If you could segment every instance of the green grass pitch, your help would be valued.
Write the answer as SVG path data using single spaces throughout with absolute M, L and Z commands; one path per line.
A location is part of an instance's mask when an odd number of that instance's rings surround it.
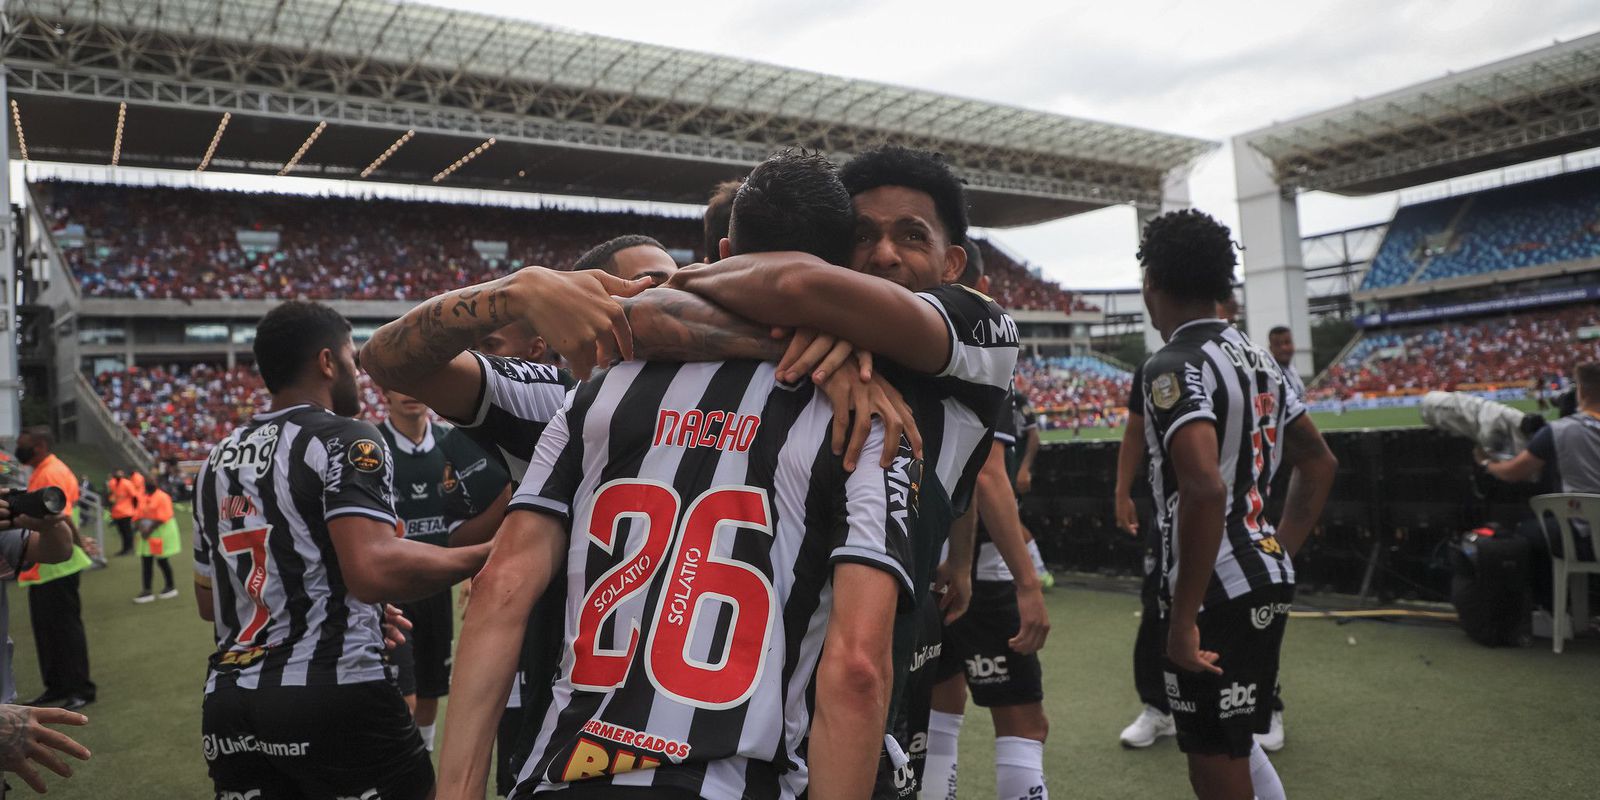
M 1473 644 L 1452 627 L 1295 619 L 1289 626 L 1282 673 L 1287 707 L 1287 748 L 1273 758 L 1295 800 L 1370 798 L 1593 798 L 1592 758 L 1585 745 L 1600 739 L 1600 714 L 1595 714 L 1594 677 L 1600 669 L 1600 640 L 1580 640 L 1556 657 L 1545 642 L 1526 650 L 1489 650 Z M 95 754 L 70 781 L 50 776 L 51 797 L 135 800 L 212 797 L 200 746 L 199 714 L 206 657 L 212 646 L 210 628 L 195 615 L 188 560 L 189 532 L 185 524 L 185 554 L 178 559 L 182 598 L 139 606 L 130 602 L 138 587 L 138 564 L 130 558 L 113 558 L 109 568 L 84 574 L 81 592 L 99 701 L 87 708 L 91 726 L 74 732 Z M 1139 709 L 1130 678 L 1131 645 L 1140 605 L 1134 595 L 1075 587 L 1068 578 L 1047 596 L 1054 630 L 1044 655 L 1047 709 L 1052 726 L 1045 759 L 1053 796 L 1139 800 L 1186 797 L 1185 763 L 1170 738 L 1145 751 L 1124 751 L 1115 737 Z M 961 796 L 993 797 L 992 732 L 985 711 L 970 707 L 962 736 Z M 40 689 L 24 591 L 12 586 L 11 624 L 20 697 L 30 697 Z

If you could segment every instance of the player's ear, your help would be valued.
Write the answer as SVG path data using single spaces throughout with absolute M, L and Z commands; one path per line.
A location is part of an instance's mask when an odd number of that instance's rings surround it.
M 719 240 L 718 248 L 719 254 L 719 259 L 728 259 L 731 255 L 731 240 L 726 237 Z
M 336 353 L 331 348 L 325 348 L 318 352 L 317 366 L 319 371 L 323 377 L 331 379 L 338 375 L 338 358 Z
M 958 245 L 953 244 L 947 246 L 945 253 L 945 268 L 941 277 L 941 283 L 956 283 L 965 270 L 967 257 L 964 249 Z
M 542 360 L 548 351 L 548 344 L 542 336 L 534 336 L 530 344 L 527 360 L 536 362 Z

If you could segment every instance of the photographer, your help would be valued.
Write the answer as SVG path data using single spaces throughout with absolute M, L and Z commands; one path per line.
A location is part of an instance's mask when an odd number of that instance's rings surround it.
M 12 704 L 16 693 L 12 675 L 8 601 L 4 584 L 0 582 L 0 637 L 4 637 L 4 646 L 0 646 L 0 754 L 0 770 L 15 773 L 37 792 L 44 792 L 46 787 L 30 759 L 64 777 L 71 776 L 71 769 L 51 748 L 86 761 L 89 751 L 65 735 L 45 727 L 45 723 L 83 725 L 88 720 L 79 714 L 59 709 L 36 709 Z M 39 518 L 12 514 L 11 504 L 0 496 L 0 580 L 14 580 L 20 572 L 35 565 L 60 563 L 74 556 L 73 529 L 65 514 Z M 0 798 L 7 792 L 0 783 Z
M 1545 481 L 1549 491 L 1600 494 L 1600 361 L 1577 365 L 1574 372 L 1576 387 L 1576 410 L 1538 430 L 1528 441 L 1527 448 L 1508 460 L 1493 461 L 1480 450 L 1477 454 L 1480 466 L 1496 479 L 1510 483 Z M 1537 520 L 1531 518 L 1518 527 L 1518 534 L 1529 541 L 1532 553 L 1530 558 L 1531 580 L 1536 602 L 1549 608 L 1553 599 L 1549 544 Z
M 18 576 L 18 584 L 29 587 L 29 609 L 44 692 L 25 704 L 34 707 L 59 706 L 74 711 L 95 701 L 97 689 L 90 677 L 86 636 L 82 619 L 82 605 L 79 589 L 79 573 L 92 564 L 87 549 L 93 546 L 80 536 L 76 521 L 76 507 L 81 492 L 77 475 L 53 451 L 54 438 L 47 428 L 31 428 L 18 435 L 15 453 L 18 459 L 33 468 L 27 487 L 30 493 L 50 486 L 60 489 L 66 496 L 67 524 L 71 527 L 73 546 L 70 557 L 57 563 L 49 562 L 35 565 Z

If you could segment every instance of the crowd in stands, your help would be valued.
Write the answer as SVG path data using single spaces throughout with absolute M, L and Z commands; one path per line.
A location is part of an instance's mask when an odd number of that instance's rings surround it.
M 1309 393 L 1315 399 L 1342 398 L 1371 393 L 1417 393 L 1433 390 L 1453 391 L 1465 387 L 1531 385 L 1563 382 L 1575 363 L 1600 359 L 1600 307 L 1586 304 L 1554 310 L 1470 321 L 1432 323 L 1398 331 L 1366 333 L 1340 362 L 1330 367 Z
M 1045 429 L 1080 429 L 1090 427 L 1113 427 L 1123 424 L 1126 418 L 1125 406 L 1132 380 L 1131 373 L 1092 356 L 1076 356 L 1067 358 L 1024 358 L 1019 360 L 1016 371 L 1017 388 L 1031 403 Z
M 253 366 L 226 367 L 203 363 L 186 366 L 172 365 L 134 368 L 100 373 L 92 382 L 117 423 L 124 426 L 157 461 L 204 459 L 213 446 L 253 414 L 269 408 L 269 393 Z M 383 419 L 384 396 L 361 374 L 362 418 L 372 421 Z
M 1564 262 L 1600 257 L 1600 170 L 1590 170 L 1399 208 L 1362 287 L 1371 289 Z
M 1010 310 L 1050 310 L 1071 313 L 1075 311 L 1095 311 L 1099 309 L 1088 303 L 1081 297 L 1039 277 L 987 241 L 976 240 L 983 255 L 985 269 L 990 281 L 990 294 L 1001 307 Z
M 700 240 L 699 219 L 553 209 L 532 209 L 379 199 L 359 199 L 51 182 L 34 186 L 69 263 L 87 296 L 198 299 L 251 299 L 274 298 L 418 300 L 532 264 L 567 269 L 587 248 L 622 233 L 644 233 L 672 248 L 694 252 Z M 474 243 L 487 244 L 488 256 Z M 276 247 L 266 244 L 276 233 Z
M 70 267 L 87 296 L 182 299 L 315 299 L 418 300 L 532 264 L 566 269 L 591 246 L 623 233 L 644 233 L 699 260 L 700 220 L 547 208 L 531 209 L 383 199 L 360 199 L 45 181 L 34 186 Z M 1079 311 L 1095 309 L 1080 297 L 1042 279 L 988 243 L 981 242 L 996 301 L 1008 309 Z

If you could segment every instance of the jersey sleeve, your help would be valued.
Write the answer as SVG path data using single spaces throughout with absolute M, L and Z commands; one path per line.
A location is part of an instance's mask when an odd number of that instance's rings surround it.
M 545 423 L 560 409 L 568 388 L 556 367 L 520 359 L 496 356 L 468 351 L 480 364 L 481 379 L 472 419 L 450 421 L 460 430 L 481 432 L 471 438 L 482 443 L 479 435 L 494 436 L 516 432 L 503 429 L 505 418 Z
M 1554 432 L 1552 426 L 1546 425 L 1536 432 L 1530 439 L 1526 448 L 1529 453 L 1547 464 L 1555 463 L 1556 459 Z
M 1007 446 L 1014 446 L 1019 438 L 1020 416 L 1016 403 L 1014 389 L 1013 394 L 999 408 L 992 423 L 994 429 L 993 440 Z
M 573 402 L 569 401 L 568 405 L 552 419 L 540 437 L 523 478 L 509 505 L 507 510 L 534 510 L 554 515 L 570 522 L 575 494 L 582 479 L 583 443 L 582 430 L 572 431 Z M 592 382 L 573 394 L 573 401 L 580 394 L 590 394 L 597 382 Z
M 511 481 L 497 461 L 493 461 L 479 445 L 457 428 L 445 435 L 442 446 L 446 455 L 450 471 L 444 486 L 446 527 L 452 531 L 463 522 L 482 513 Z
M 1038 415 L 1028 399 L 1022 392 L 1014 391 L 1014 401 L 1016 412 L 1017 435 L 1020 439 L 1029 432 L 1037 429 L 1039 425 Z
M 1282 417 L 1284 427 L 1291 423 L 1307 412 L 1304 395 L 1304 386 L 1291 364 L 1290 368 L 1282 368 L 1284 388 L 1282 402 L 1284 412 Z
M 205 496 L 204 488 L 211 479 L 209 466 L 202 466 L 194 480 L 195 489 L 192 507 L 194 571 L 197 583 L 209 588 L 213 579 L 212 552 L 214 545 L 210 532 L 204 522 Z
M 881 569 L 894 577 L 901 591 L 901 605 L 908 608 L 914 596 L 914 586 L 910 576 L 913 562 L 911 533 L 915 528 L 918 489 L 922 481 L 923 464 L 913 454 L 908 440 L 902 435 L 896 456 L 888 470 L 879 466 L 885 439 L 882 424 L 875 420 L 856 469 L 844 479 L 845 525 L 831 552 L 830 563 L 858 563 Z
M 1002 389 L 1009 389 L 1019 350 L 1017 329 L 1014 321 L 991 300 L 977 292 L 957 284 L 947 284 L 917 293 L 918 297 L 933 306 L 945 321 L 950 343 L 950 357 L 938 377 L 951 377 L 971 383 Z
M 393 458 L 380 432 L 369 423 L 349 420 L 321 439 L 327 455 L 323 475 L 324 520 L 328 521 L 345 516 L 364 516 L 391 524 L 397 523 L 392 490 L 394 466 Z
M 1165 448 L 1169 445 L 1174 433 L 1191 422 L 1216 420 L 1213 397 L 1216 386 L 1216 379 L 1201 356 L 1188 357 L 1180 353 L 1164 351 L 1152 357 L 1143 368 L 1143 390 L 1146 414 L 1154 423 L 1155 429 Z

